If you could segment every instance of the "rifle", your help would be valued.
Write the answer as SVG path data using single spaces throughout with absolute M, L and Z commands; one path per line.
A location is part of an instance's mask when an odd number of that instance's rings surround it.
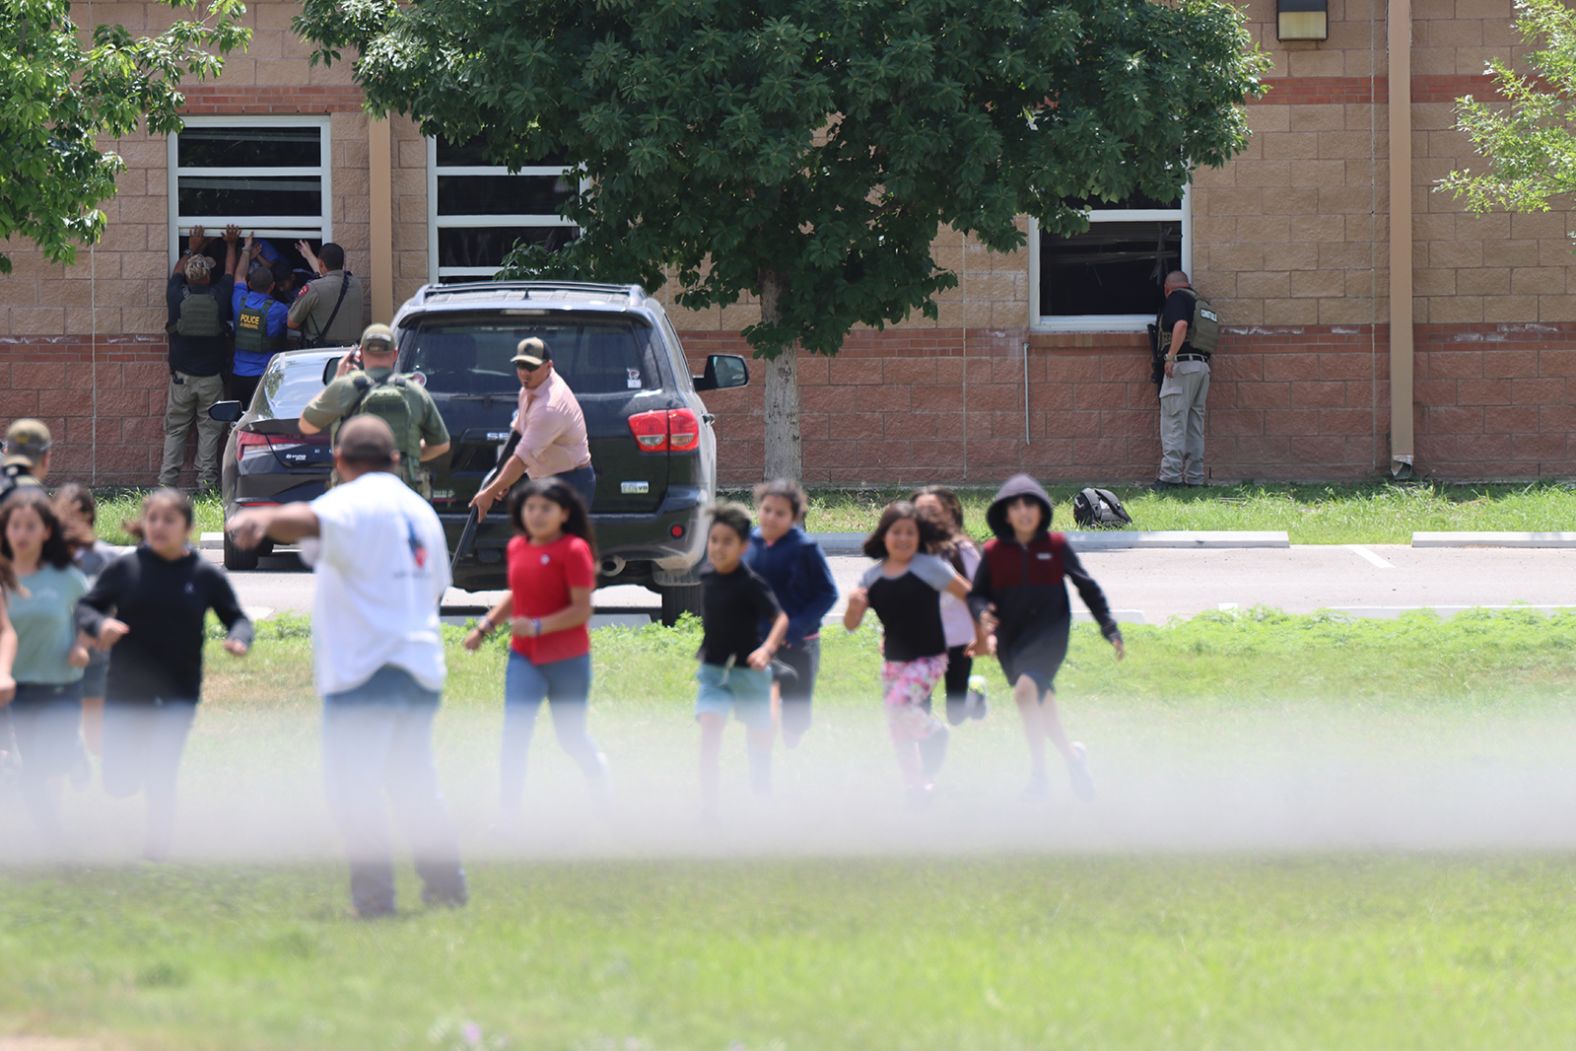
M 471 507 L 451 560 L 451 575 L 456 572 L 459 563 L 473 545 L 479 522 L 477 508 Z M 493 468 L 483 479 L 478 491 L 484 489 L 496 479 L 521 440 L 521 433 L 517 430 L 511 429 L 510 435 L 500 452 Z

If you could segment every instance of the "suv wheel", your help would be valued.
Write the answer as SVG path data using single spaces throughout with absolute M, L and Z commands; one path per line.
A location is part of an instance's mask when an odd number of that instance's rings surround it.
M 227 529 L 223 537 L 223 565 L 226 570 L 235 571 L 249 571 L 257 569 L 261 552 L 257 550 L 246 551 L 235 546 Z
M 661 601 L 661 622 L 664 626 L 673 627 L 684 613 L 691 613 L 698 617 L 702 614 L 702 587 L 698 584 L 690 585 L 665 586 L 658 588 Z

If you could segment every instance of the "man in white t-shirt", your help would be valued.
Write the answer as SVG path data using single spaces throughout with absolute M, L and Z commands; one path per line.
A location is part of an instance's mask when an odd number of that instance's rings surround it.
M 438 610 L 451 579 L 445 537 L 437 514 L 394 473 L 399 459 L 391 429 L 380 417 L 358 415 L 340 428 L 334 461 L 341 483 L 313 502 L 240 512 L 227 525 L 234 542 L 246 550 L 269 538 L 282 543 L 301 542 L 303 559 L 315 569 L 313 644 L 316 685 L 324 700 L 324 768 L 330 804 L 343 832 L 350 861 L 352 902 L 360 916 L 371 919 L 395 913 L 394 878 L 385 793 L 406 825 L 428 906 L 460 906 L 469 899 L 458 846 L 438 785 L 432 747 L 432 727 L 446 673 Z

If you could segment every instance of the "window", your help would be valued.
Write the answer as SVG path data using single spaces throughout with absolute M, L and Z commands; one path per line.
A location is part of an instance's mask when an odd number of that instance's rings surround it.
M 401 370 L 424 375 L 427 388 L 436 396 L 502 397 L 512 402 L 518 396 L 519 380 L 512 359 L 522 338 L 539 337 L 550 347 L 554 366 L 579 397 L 613 394 L 626 398 L 633 392 L 662 390 L 662 373 L 656 359 L 661 344 L 651 329 L 619 321 L 590 320 L 586 318 L 497 320 L 493 315 L 474 317 L 443 315 L 419 319 L 412 330 L 401 330 Z
M 304 265 L 293 244 L 304 239 L 316 247 L 331 239 L 332 214 L 330 126 L 327 117 L 190 117 L 182 131 L 168 136 L 171 262 L 180 253 L 182 240 L 194 225 L 217 237 L 228 224 L 266 240 L 265 257 Z
M 572 172 L 560 160 L 548 159 L 514 173 L 488 161 L 482 139 L 457 144 L 436 137 L 428 140 L 429 281 L 435 283 L 492 279 L 510 250 L 519 242 L 533 242 L 554 250 L 572 241 L 578 232 L 574 224 L 556 213 L 559 206 L 576 191 Z
M 1161 305 L 1164 276 L 1168 271 L 1191 268 L 1190 215 L 1187 191 L 1179 201 L 1160 202 L 1138 197 L 1112 205 L 1098 201 L 1091 211 L 1088 231 L 1066 238 L 1040 230 L 1037 223 L 1030 224 L 1030 277 L 1031 327 L 1042 330 L 1140 331 L 1153 320 Z

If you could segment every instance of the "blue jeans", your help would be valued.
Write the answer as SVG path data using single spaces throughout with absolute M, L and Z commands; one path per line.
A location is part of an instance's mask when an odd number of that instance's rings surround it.
M 345 840 L 350 866 L 352 903 L 362 916 L 390 915 L 395 909 L 394 871 L 387 817 L 388 801 L 392 801 L 411 844 L 416 869 L 424 884 L 423 901 L 430 905 L 461 905 L 468 899 L 466 879 L 459 857 L 458 843 L 439 789 L 432 746 L 432 722 L 439 706 L 440 694 L 424 687 L 401 667 L 385 665 L 361 686 L 324 697 L 323 759 L 328 801 Z
M 81 717 L 81 685 L 79 681 L 68 684 L 43 684 L 17 683 L 15 695 L 9 707 L 16 746 L 21 762 L 19 790 L 26 807 L 39 830 L 50 837 L 60 832 L 59 804 L 49 780 L 69 772 L 76 757 L 79 744 L 78 730 Z
M 594 467 L 589 464 L 583 467 L 553 476 L 574 489 L 580 495 L 589 513 L 594 500 L 596 476 Z
M 591 682 L 591 655 L 538 664 L 511 650 L 506 667 L 505 707 L 500 768 L 500 804 L 505 813 L 520 809 L 526 773 L 526 759 L 534 734 L 534 726 L 542 701 L 548 700 L 555 732 L 561 746 L 578 764 L 594 788 L 600 788 L 605 778 L 605 760 L 586 729 L 588 698 Z
M 147 805 L 146 854 L 151 857 L 163 857 L 172 842 L 176 810 L 178 769 L 197 708 L 196 700 L 165 700 L 127 701 L 105 699 L 102 779 L 106 793 L 120 799 L 143 791 Z

